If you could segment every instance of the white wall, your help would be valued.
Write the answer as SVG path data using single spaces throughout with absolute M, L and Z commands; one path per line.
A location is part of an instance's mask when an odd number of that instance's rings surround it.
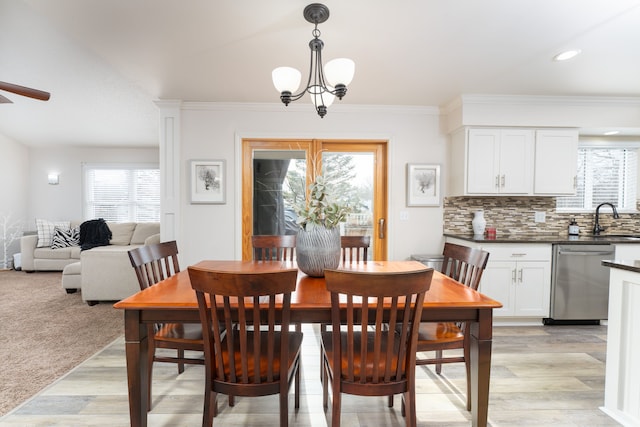
M 182 265 L 188 265 L 203 259 L 239 259 L 241 251 L 240 244 L 241 227 L 239 143 L 243 137 L 286 138 L 310 138 L 389 139 L 389 216 L 387 220 L 389 259 L 407 259 L 414 253 L 440 253 L 442 249 L 442 209 L 438 207 L 406 207 L 405 171 L 407 163 L 421 163 L 440 164 L 446 169 L 446 137 L 440 132 L 438 111 L 433 108 L 376 108 L 332 106 L 324 119 L 318 118 L 310 104 L 283 106 L 229 105 L 184 103 L 182 107 L 180 121 L 180 192 L 180 228 L 177 233 Z M 223 205 L 196 205 L 189 202 L 188 162 L 192 159 L 225 159 L 227 164 L 227 203 Z M 408 221 L 399 221 L 399 211 L 408 211 Z
M 0 218 L 8 218 L 8 223 L 20 226 L 24 226 L 27 218 L 27 210 L 29 193 L 26 190 L 26 185 L 28 181 L 29 163 L 29 152 L 27 147 L 0 134 L 0 184 Z M 9 248 L 9 256 L 19 251 L 19 242 L 15 241 Z M 0 234 L 0 242 L 4 239 Z
M 68 146 L 52 148 L 34 147 L 29 148 L 29 168 L 27 184 L 21 186 L 28 195 L 27 224 L 27 230 L 35 230 L 35 218 L 42 218 L 52 220 L 76 220 L 91 219 L 82 217 L 82 163 L 159 163 L 158 148 L 108 148 L 72 147 Z M 47 175 L 51 172 L 60 173 L 59 185 L 48 185 Z

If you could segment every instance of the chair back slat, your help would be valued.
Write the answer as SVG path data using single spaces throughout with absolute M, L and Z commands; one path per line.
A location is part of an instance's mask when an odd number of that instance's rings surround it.
M 413 375 L 412 369 L 415 369 L 415 348 L 419 323 L 425 294 L 430 286 L 433 270 L 427 267 L 423 270 L 406 273 L 368 273 L 334 270 L 324 270 L 327 288 L 331 293 L 334 360 L 333 367 L 344 366 L 345 370 L 334 375 L 340 375 L 341 381 L 364 386 L 403 382 Z M 346 364 L 343 356 L 346 352 Z
M 167 278 L 172 276 L 180 271 L 178 259 L 178 250 L 176 241 L 170 241 L 161 243 L 141 246 L 128 251 L 129 258 L 132 266 L 135 271 L 141 291 Z
M 296 235 L 254 235 L 252 238 L 252 243 L 254 260 L 259 261 L 269 260 L 282 261 L 286 260 L 293 261 L 295 258 Z
M 370 236 L 341 236 L 341 244 L 342 260 L 343 264 L 349 262 L 349 263 L 362 261 L 366 261 L 368 258 L 368 250 L 370 246 Z
M 490 252 L 446 242 L 443 251 L 443 262 L 441 272 L 446 275 L 475 290 L 477 290 L 488 260 Z M 457 325 L 463 333 L 467 333 L 466 328 L 467 322 L 457 322 Z
M 477 290 L 489 257 L 489 253 L 485 251 L 451 243 L 445 243 L 443 254 L 443 262 L 441 272 L 446 275 L 470 287 L 475 290 Z

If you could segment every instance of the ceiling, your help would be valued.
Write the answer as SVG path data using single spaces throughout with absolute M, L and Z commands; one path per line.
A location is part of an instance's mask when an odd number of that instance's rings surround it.
M 149 146 L 158 144 L 157 110 L 154 101 L 160 99 L 222 102 L 279 103 L 278 94 L 271 82 L 271 69 L 285 64 L 302 70 L 303 80 L 307 78 L 312 25 L 301 16 L 307 1 L 224 0 L 0 0 L 0 80 L 52 92 L 50 101 L 42 102 L 3 92 L 14 104 L 0 104 L 0 133 L 27 145 Z M 352 0 L 346 1 L 326 0 L 332 16 L 320 26 L 324 58 L 348 57 L 356 61 L 356 74 L 342 103 L 356 105 L 442 106 L 463 94 L 493 94 L 626 97 L 640 98 L 640 0 L 454 0 Z M 582 54 L 566 62 L 554 62 L 551 57 L 568 48 L 581 48 Z

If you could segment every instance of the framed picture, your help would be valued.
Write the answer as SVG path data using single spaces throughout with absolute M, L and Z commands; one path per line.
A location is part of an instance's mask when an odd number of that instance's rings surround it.
M 190 160 L 191 194 L 191 204 L 222 204 L 226 203 L 225 192 L 225 160 Z
M 407 164 L 407 206 L 440 206 L 440 165 L 426 164 Z

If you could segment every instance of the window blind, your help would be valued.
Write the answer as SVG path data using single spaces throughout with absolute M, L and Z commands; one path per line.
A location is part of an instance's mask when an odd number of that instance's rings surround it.
M 160 172 L 157 165 L 84 165 L 84 217 L 88 219 L 97 218 L 103 218 L 108 221 L 119 222 L 158 222 L 160 218 Z
M 557 197 L 557 208 L 567 210 L 594 210 L 600 203 L 607 202 L 613 203 L 620 209 L 636 210 L 637 154 L 637 149 L 624 147 L 616 148 L 588 147 L 580 147 L 578 153 L 577 191 L 575 196 Z

